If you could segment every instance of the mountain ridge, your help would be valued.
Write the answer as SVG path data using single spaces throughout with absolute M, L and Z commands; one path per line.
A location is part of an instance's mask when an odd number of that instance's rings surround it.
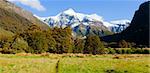
M 128 24 L 127 26 L 125 22 L 130 23 L 130 20 L 124 19 L 125 20 L 121 19 L 123 20 L 116 20 L 121 22 L 119 22 L 113 23 L 105 21 L 102 16 L 100 16 L 94 13 L 95 14 L 89 14 L 79 13 L 74 10 L 75 9 L 70 8 L 66 10 L 59 13 L 55 16 L 44 17 L 40 17 L 36 15 L 33 15 L 45 23 L 52 27 L 58 26 L 58 27 L 62 26 L 64 27 L 69 26 L 67 25 L 71 23 L 72 28 L 73 28 L 79 25 L 79 24 L 88 25 L 96 25 L 92 23 L 95 22 L 99 22 L 100 26 L 103 25 L 105 27 L 106 27 L 107 30 L 112 31 L 116 33 L 118 33 L 122 31 L 123 30 L 122 27 L 121 27 L 115 24 L 120 24 L 125 25 L 125 28 L 129 26 Z M 113 31 L 112 29 L 113 27 Z M 69 19 L 70 18 L 72 19 Z

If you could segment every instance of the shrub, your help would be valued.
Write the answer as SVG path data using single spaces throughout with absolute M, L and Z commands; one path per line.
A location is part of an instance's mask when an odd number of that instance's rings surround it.
M 133 52 L 133 50 L 131 49 L 127 49 L 126 52 L 128 54 L 132 54 Z
M 150 50 L 146 48 L 141 49 L 143 50 L 143 52 L 142 50 L 143 54 L 150 54 Z
M 117 54 L 122 54 L 122 49 L 118 48 L 116 49 L 115 49 Z
M 109 52 L 109 54 L 115 54 L 117 52 L 112 48 L 108 48 Z
M 108 54 L 109 52 L 110 51 L 106 48 L 101 48 L 103 49 L 98 49 L 100 50 L 96 53 L 99 54 Z
M 119 47 L 122 48 L 128 48 L 128 44 L 125 40 L 121 40 L 120 42 L 119 40 Z
M 14 43 L 13 43 L 11 47 L 13 51 L 13 53 L 17 53 L 24 52 L 28 50 L 28 43 L 21 38 L 17 38 Z

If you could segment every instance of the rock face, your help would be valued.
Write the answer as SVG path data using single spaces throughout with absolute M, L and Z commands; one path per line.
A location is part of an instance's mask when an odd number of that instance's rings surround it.
M 150 1 L 148 1 L 140 5 L 139 9 L 135 12 L 134 16 L 129 27 L 121 33 L 123 39 L 129 40 L 130 41 L 135 42 L 139 45 L 141 45 L 150 46 L 149 43 L 149 30 L 150 32 L 149 28 L 150 30 L 149 25 L 150 25 L 149 22 L 150 21 L 149 17 Z

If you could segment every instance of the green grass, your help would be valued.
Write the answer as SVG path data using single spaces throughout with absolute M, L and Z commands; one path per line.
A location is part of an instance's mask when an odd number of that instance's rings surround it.
M 36 56 L 32 57 L 34 56 L 23 57 L 22 55 L 22 58 L 18 56 L 10 55 L 5 55 L 7 56 L 2 55 L 1 57 L 0 55 L 0 73 L 55 73 L 56 70 L 55 69 L 56 64 L 57 60 L 58 59 L 52 59 L 45 57 L 44 58 Z
M 113 60 L 113 55 L 112 57 L 108 56 L 102 56 L 95 58 L 96 57 L 92 58 L 88 57 L 90 58 L 62 58 L 64 59 L 60 60 L 59 67 L 59 73 L 150 73 L 149 68 L 150 70 L 149 57 L 145 57 L 131 58 L 114 59 Z
M 56 66 L 58 62 L 58 73 L 150 73 L 150 56 L 148 55 L 85 55 L 79 54 L 81 55 L 69 54 L 61 54 L 63 55 L 57 54 L 42 54 L 38 55 L 34 54 L 20 54 L 14 55 L 4 54 L 0 54 L 0 73 L 56 73 Z M 58 61 L 59 59 L 59 63 Z

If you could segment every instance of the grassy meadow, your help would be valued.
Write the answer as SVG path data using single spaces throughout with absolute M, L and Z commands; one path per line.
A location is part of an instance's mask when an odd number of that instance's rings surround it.
M 150 73 L 150 55 L 134 54 L 129 55 L 125 54 L 121 55 L 93 55 L 85 54 L 87 55 L 79 54 L 28 54 L 23 53 L 19 54 L 0 54 L 0 73 Z

